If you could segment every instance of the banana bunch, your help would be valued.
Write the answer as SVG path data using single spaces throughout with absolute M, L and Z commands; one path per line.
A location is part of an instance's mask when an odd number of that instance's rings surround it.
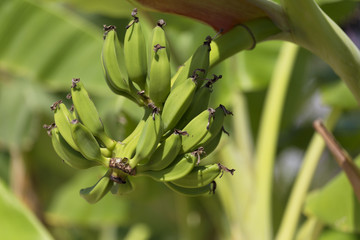
M 80 190 L 80 195 L 91 204 L 97 202 L 109 192 L 116 195 L 126 194 L 134 190 L 133 179 L 137 177 L 149 177 L 164 184 L 173 191 L 189 196 L 209 195 L 215 192 L 216 185 L 215 181 L 224 171 L 233 174 L 234 170 L 227 168 L 219 163 L 203 165 L 200 160 L 215 150 L 219 143 L 223 132 L 227 133 L 223 127 L 226 116 L 233 114 L 220 104 L 216 109 L 208 106 L 214 83 L 223 77 L 215 75 L 211 78 L 207 78 L 209 63 L 211 37 L 207 37 L 181 69 L 172 77 L 171 72 L 169 43 L 166 34 L 164 20 L 159 20 L 153 30 L 149 47 L 147 44 L 136 9 L 131 14 L 133 18 L 126 27 L 123 44 L 119 41 L 115 26 L 104 26 L 104 38 L 101 59 L 105 80 L 108 86 L 114 93 L 131 100 L 144 109 L 144 114 L 133 131 L 124 140 L 112 140 L 106 132 L 101 118 L 82 81 L 78 78 L 72 79 L 70 91 L 67 97 L 73 104 L 70 109 L 60 100 L 50 106 L 54 113 L 54 124 L 44 126 L 52 140 L 52 144 L 56 152 L 64 162 L 74 168 L 83 169 L 102 165 L 108 171 L 92 186 Z

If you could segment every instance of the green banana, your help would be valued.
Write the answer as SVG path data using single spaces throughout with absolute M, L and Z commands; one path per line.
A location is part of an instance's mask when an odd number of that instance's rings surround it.
M 129 160 L 129 163 L 132 169 L 139 163 L 144 164 L 149 161 L 151 155 L 152 155 L 160 141 L 163 133 L 163 124 L 162 120 L 161 115 L 157 113 L 152 113 L 154 114 L 149 115 L 140 136 L 139 141 L 137 141 L 136 150 L 134 157 Z
M 195 166 L 190 173 L 183 177 L 179 179 L 172 181 L 172 183 L 178 186 L 186 188 L 196 188 L 208 185 L 209 184 L 213 181 L 220 175 L 222 168 L 217 164 L 209 164 L 211 165 L 201 166 Z
M 141 172 L 142 171 L 150 170 L 155 171 L 161 170 L 165 168 L 171 164 L 175 159 L 179 152 L 181 148 L 181 137 L 179 133 L 175 131 L 173 134 L 166 139 L 157 147 L 155 151 L 150 158 L 149 162 L 145 164 L 137 166 L 137 170 Z
M 65 140 L 61 135 L 59 130 L 55 127 L 51 129 L 51 134 L 52 144 L 57 155 L 67 164 L 72 167 L 78 169 L 85 169 L 100 165 L 99 163 L 94 161 L 90 161 L 82 156 L 79 152 L 73 149 Z
M 190 197 L 209 196 L 210 196 L 215 193 L 215 189 L 216 183 L 214 182 L 210 184 L 201 187 L 195 188 L 187 188 L 181 187 L 176 185 L 171 182 L 164 182 L 164 183 L 167 187 L 175 192 L 180 193 L 178 194 L 184 195 Z
M 86 188 L 80 190 L 80 195 L 88 202 L 92 204 L 96 203 L 97 202 L 103 198 L 111 189 L 113 185 L 113 181 L 110 178 L 110 171 L 108 171 L 96 184 L 91 187 Z
M 169 94 L 171 86 L 171 78 L 170 57 L 167 50 L 168 48 L 165 32 L 163 28 L 165 22 L 160 20 L 156 26 L 153 31 L 153 36 L 152 45 L 154 48 L 152 54 L 148 81 L 147 82 L 147 91 L 150 98 L 156 106 L 161 108 L 166 99 Z
M 195 148 L 202 147 L 207 144 L 207 142 L 211 141 L 212 139 L 216 137 L 218 133 L 224 131 L 223 126 L 224 120 L 226 115 L 232 115 L 232 112 L 228 111 L 224 106 L 220 104 L 218 108 L 217 107 L 213 116 L 213 120 L 211 124 L 210 123 L 209 128 L 205 136 L 194 146 Z
M 211 89 L 205 86 L 203 86 L 196 91 L 193 99 L 189 107 L 177 124 L 176 127 L 178 129 L 182 129 L 194 118 L 203 111 L 207 109 L 208 107 L 209 102 L 211 93 Z
M 196 89 L 197 81 L 196 76 L 192 76 L 180 84 L 171 91 L 164 105 L 162 112 L 162 117 L 164 124 L 164 132 L 166 132 L 173 129 L 186 111 L 189 107 L 192 101 Z
M 221 140 L 222 134 L 223 131 L 219 131 L 216 136 L 207 141 L 206 143 L 202 144 L 203 149 L 206 154 L 207 155 L 211 154 L 216 148 Z
M 186 134 L 188 135 L 183 135 L 182 138 L 182 146 L 180 152 L 180 153 L 184 153 L 192 151 L 196 149 L 199 142 L 206 136 L 213 121 L 213 116 L 215 112 L 215 110 L 211 108 L 208 108 L 202 112 L 188 123 L 184 128 L 183 131 L 188 133 Z
M 198 87 L 200 87 L 205 79 L 209 66 L 209 58 L 211 49 L 210 44 L 213 39 L 209 36 L 208 35 L 202 45 L 199 46 L 191 57 L 185 63 L 179 70 L 179 72 L 173 77 L 175 77 L 173 83 L 172 88 L 175 88 L 184 81 L 190 76 L 197 70 L 203 70 L 198 74 L 199 82 Z
M 133 170 L 129 165 L 128 161 L 133 155 L 136 149 L 137 143 L 139 139 L 145 125 L 147 119 L 149 115 L 149 111 L 146 111 L 143 117 L 135 128 L 132 133 L 121 142 L 118 142 L 115 147 L 113 151 L 113 157 L 110 161 L 110 165 L 109 163 L 110 168 L 120 169 L 122 171 L 128 174 L 134 174 Z
M 95 161 L 107 167 L 109 166 L 109 162 L 110 160 L 102 155 L 100 147 L 97 141 L 88 128 L 82 124 L 76 119 L 72 121 L 70 125 L 72 137 L 82 155 L 89 160 Z
M 84 87 L 80 79 L 73 79 L 73 84 L 71 88 L 71 94 L 73 103 L 75 107 L 77 113 L 81 121 L 91 132 L 95 137 L 99 138 L 102 143 L 110 150 L 114 148 L 116 142 L 107 136 L 105 132 L 104 127 L 101 120 L 96 107 L 93 102 L 90 98 L 88 93 Z
M 124 41 L 124 51 L 125 63 L 128 75 L 130 80 L 136 83 L 140 88 L 144 90 L 146 81 L 147 71 L 147 55 L 145 38 L 140 24 L 139 19 L 136 15 L 138 10 L 135 8 L 132 13 L 134 19 L 127 25 L 126 30 Z
M 222 75 L 217 76 L 215 73 L 213 79 L 207 79 L 207 83 L 203 85 L 203 86 L 196 90 L 194 97 L 190 106 L 186 112 L 184 114 L 178 123 L 176 127 L 178 129 L 183 129 L 186 125 L 187 124 L 200 113 L 206 109 L 208 108 L 209 100 L 210 100 L 210 96 L 213 90 L 213 84 L 218 80 L 222 78 Z
M 70 122 L 75 119 L 73 115 L 62 102 L 61 100 L 52 105 L 52 109 L 54 110 L 54 118 L 57 128 L 62 136 L 65 140 L 71 147 L 77 151 L 79 151 L 79 149 L 73 139 L 71 133 Z
M 128 177 L 125 180 L 125 182 L 114 182 L 114 184 L 112 188 L 111 189 L 111 193 L 114 194 L 119 195 L 123 195 L 132 192 L 134 189 L 134 187 L 130 176 L 126 176 Z
M 132 83 L 128 78 L 127 71 L 125 66 L 124 53 L 118 39 L 115 26 L 104 26 L 105 33 L 104 36 L 104 40 L 101 57 L 104 74 L 106 82 L 111 90 L 117 94 L 128 98 L 138 104 L 143 106 L 141 96 L 137 94 L 138 90 Z
M 177 179 L 181 178 L 188 174 L 194 167 L 196 162 L 197 162 L 198 158 L 195 153 L 185 153 L 187 154 L 177 156 L 177 158 L 167 167 L 161 170 L 157 171 L 146 171 L 142 172 L 138 171 L 136 175 L 143 176 L 148 176 L 152 178 L 157 181 L 173 181 Z

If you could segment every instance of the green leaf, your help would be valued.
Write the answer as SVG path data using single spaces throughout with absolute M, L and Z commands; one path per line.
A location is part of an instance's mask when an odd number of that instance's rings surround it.
M 343 172 L 342 172 L 324 187 L 321 189 L 310 193 L 306 200 L 304 212 L 308 215 L 316 216 L 320 220 L 325 223 L 340 231 L 353 232 L 360 232 L 360 204 L 356 197 L 349 181 Z M 355 161 L 356 165 L 360 167 L 360 156 Z
M 126 16 L 126 17 L 130 16 L 131 10 L 135 7 L 127 1 L 123 0 L 124 1 L 114 0 L 91 1 L 83 0 L 46 0 L 44 1 L 53 2 L 64 3 L 72 7 L 72 8 L 76 8 L 90 13 L 94 13 L 115 17 L 121 17 Z
M 318 240 L 353 240 L 357 240 L 359 239 L 359 235 L 355 234 L 340 232 L 332 229 L 328 229 L 324 231 L 323 231 Z
M 16 76 L 22 76 L 27 79 L 44 83 L 47 86 L 54 90 L 62 90 L 70 88 L 72 78 L 79 77 L 84 80 L 88 89 L 99 94 L 106 94 L 110 92 L 107 88 L 104 79 L 101 67 L 100 57 L 102 44 L 102 32 L 97 28 L 71 13 L 60 7 L 49 6 L 35 2 L 23 0 L 4 0 L 0 6 L 0 50 L 0 68 L 4 71 Z
M 342 109 L 346 109 L 349 110 L 358 108 L 358 105 L 356 100 L 348 88 L 343 81 L 339 81 L 339 82 L 326 85 L 321 88 L 321 96 L 324 103 L 325 104 L 334 107 Z
M 46 109 L 50 112 L 50 108 L 49 107 L 54 100 L 54 98 L 45 93 L 43 88 L 36 83 L 29 82 L 23 79 L 13 79 L 13 80 L 2 84 L 0 83 L 0 111 L 2 116 L 0 119 L 0 145 L 3 145 L 7 147 L 17 146 L 23 149 L 31 149 L 41 126 L 39 113 Z
M 1 239 L 26 239 L 30 240 L 53 239 L 44 227 L 32 213 L 21 203 L 18 200 L 5 186 L 3 182 L 0 179 L 0 213 Z

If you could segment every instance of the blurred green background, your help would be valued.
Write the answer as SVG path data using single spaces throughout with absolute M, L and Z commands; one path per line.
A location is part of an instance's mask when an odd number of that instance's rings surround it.
M 93 185 L 102 174 L 103 169 L 75 170 L 63 163 L 53 150 L 50 139 L 41 125 L 54 122 L 50 105 L 58 99 L 64 99 L 70 88 L 72 78 L 81 78 L 91 95 L 101 115 L 108 132 L 114 139 L 121 140 L 134 128 L 142 112 L 131 102 L 110 92 L 105 82 L 101 67 L 102 28 L 104 24 L 117 26 L 119 38 L 123 38 L 133 5 L 125 1 L 113 0 L 97 1 L 71 0 L 1 0 L 0 5 L 0 222 L 2 239 L 228 239 L 237 239 L 237 227 L 241 228 L 241 213 L 247 206 L 237 198 L 246 199 L 248 189 L 243 188 L 246 184 L 246 173 L 241 170 L 243 154 L 237 147 L 240 136 L 238 123 L 242 120 L 244 112 L 237 114 L 240 105 L 245 104 L 249 123 L 249 132 L 255 143 L 266 92 L 282 43 L 274 41 L 258 44 L 255 50 L 238 53 L 212 69 L 211 73 L 224 75 L 215 85 L 210 104 L 215 107 L 220 103 L 234 112 L 235 116 L 227 119 L 226 128 L 230 133 L 230 137 L 223 135 L 220 150 L 210 155 L 206 161 L 224 161 L 227 167 L 236 169 L 234 177 L 225 176 L 217 182 L 223 181 L 214 197 L 186 198 L 170 191 L 163 185 L 146 178 L 136 178 L 135 191 L 127 195 L 119 197 L 109 194 L 96 205 L 90 205 L 79 196 L 79 189 Z M 305 50 L 300 48 L 293 71 L 282 117 L 275 170 L 274 205 L 274 230 L 278 227 L 291 187 L 301 163 L 304 152 L 313 133 L 312 121 L 320 117 L 325 117 L 332 107 L 341 108 L 343 113 L 334 131 L 337 138 L 353 157 L 359 153 L 360 127 L 358 123 L 360 111 L 352 96 L 328 66 Z M 207 35 L 215 36 L 215 31 L 206 25 L 184 17 L 147 11 L 140 8 L 139 15 L 145 26 L 145 31 L 148 37 L 157 20 L 162 18 L 167 22 L 166 30 L 171 46 L 171 60 L 173 73 L 194 51 Z M 358 4 L 354 1 L 323 1 L 322 7 L 354 37 L 354 42 L 360 42 Z M 322 187 L 340 170 L 329 153 L 325 152 L 313 180 L 312 189 Z

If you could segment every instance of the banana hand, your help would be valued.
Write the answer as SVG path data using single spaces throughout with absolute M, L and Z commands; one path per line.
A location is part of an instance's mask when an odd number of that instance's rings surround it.
M 79 169 L 85 169 L 100 165 L 99 163 L 95 161 L 91 161 L 85 158 L 77 151 L 72 148 L 65 140 L 61 135 L 58 129 L 56 127 L 51 129 L 51 134 L 52 144 L 54 148 L 55 151 L 60 158 L 64 160 L 65 163 L 74 168 Z
M 129 160 L 129 163 L 132 168 L 135 168 L 138 163 L 145 164 L 148 162 L 151 156 L 154 152 L 160 141 L 163 133 L 163 124 L 162 120 L 161 115 L 157 113 L 152 113 L 148 118 L 142 131 L 136 146 L 136 152 L 134 157 Z
M 162 112 L 162 117 L 164 124 L 164 132 L 166 132 L 173 129 L 189 107 L 192 101 L 196 89 L 197 81 L 195 76 L 187 79 L 176 87 L 172 89 L 164 105 Z
M 97 110 L 93 102 L 90 98 L 88 93 L 84 87 L 80 79 L 73 79 L 73 84 L 71 89 L 71 93 L 72 99 L 76 112 L 79 117 L 81 121 L 90 131 L 93 135 L 100 139 L 100 140 L 109 150 L 113 149 L 116 143 L 115 141 L 108 137 L 104 130 L 104 127 L 101 120 Z
M 179 133 L 175 131 L 172 135 L 165 140 L 157 147 L 155 151 L 150 158 L 149 162 L 145 164 L 137 166 L 137 170 L 141 172 L 144 171 L 150 170 L 155 171 L 161 170 L 169 166 L 175 159 L 179 152 L 181 148 L 181 137 Z
M 77 120 L 73 120 L 70 125 L 72 137 L 82 155 L 89 160 L 98 162 L 99 163 L 107 167 L 109 166 L 109 159 L 103 156 L 101 153 L 100 147 L 94 136 L 92 134 L 89 129 L 82 124 Z
M 196 155 L 192 153 L 188 153 L 183 155 L 179 155 L 168 167 L 159 171 L 152 171 L 138 172 L 138 175 L 148 176 L 152 178 L 157 181 L 161 181 L 165 182 L 169 181 L 173 181 L 177 179 L 181 178 L 187 175 L 194 167 L 197 160 L 198 159 Z
M 218 177 L 222 169 L 218 164 L 210 164 L 212 165 L 200 166 L 195 166 L 193 170 L 188 174 L 182 178 L 172 181 L 173 184 L 181 187 L 188 188 L 195 188 L 202 187 L 208 185 Z
M 80 195 L 88 202 L 92 204 L 96 203 L 97 202 L 103 198 L 111 189 L 113 185 L 113 181 L 110 179 L 110 175 L 109 170 L 94 186 L 80 190 Z

